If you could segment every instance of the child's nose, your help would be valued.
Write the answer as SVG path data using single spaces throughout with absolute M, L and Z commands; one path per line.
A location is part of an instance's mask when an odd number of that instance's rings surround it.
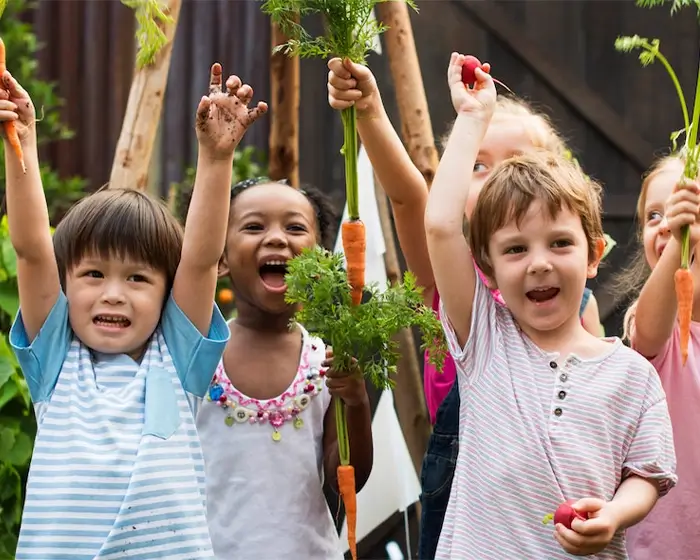
M 117 303 L 122 303 L 124 300 L 124 294 L 123 287 L 120 282 L 107 282 L 104 287 L 102 295 L 102 300 L 108 303 L 114 304 Z
M 663 218 L 660 223 L 659 226 L 659 234 L 665 235 L 670 234 L 670 230 L 667 219 Z
M 270 228 L 266 237 L 265 241 L 266 245 L 277 247 L 286 247 L 288 244 L 287 236 L 286 235 L 282 228 Z
M 533 255 L 533 257 L 528 268 L 528 272 L 531 274 L 536 274 L 551 271 L 552 266 L 549 260 L 543 255 Z

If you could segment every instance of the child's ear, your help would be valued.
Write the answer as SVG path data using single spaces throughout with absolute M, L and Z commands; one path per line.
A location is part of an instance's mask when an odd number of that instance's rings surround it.
M 220 258 L 218 265 L 218 278 L 224 278 L 228 276 L 230 272 L 225 254 Z
M 588 278 L 594 278 L 597 274 L 599 265 L 604 253 L 605 249 L 605 241 L 602 237 L 596 240 L 594 251 L 594 258 L 590 261 L 589 261 L 587 273 Z

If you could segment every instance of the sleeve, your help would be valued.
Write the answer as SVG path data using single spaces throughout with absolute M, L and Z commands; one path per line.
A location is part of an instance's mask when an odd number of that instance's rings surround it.
M 659 484 L 659 495 L 664 496 L 677 483 L 676 466 L 676 459 L 671 421 L 664 392 L 657 374 L 650 365 L 648 386 L 642 409 L 634 436 L 624 461 L 622 475 L 624 479 L 632 475 L 654 480 Z
M 32 401 L 36 403 L 47 402 L 52 394 L 71 342 L 72 334 L 68 318 L 68 303 L 65 294 L 61 291 L 55 303 L 36 337 L 31 342 L 24 327 L 21 307 L 10 330 L 9 340 L 26 380 Z
M 484 369 L 494 351 L 498 328 L 498 313 L 497 304 L 491 292 L 481 279 L 477 276 L 473 302 L 470 332 L 469 337 L 464 347 L 460 347 L 456 334 L 446 313 L 441 299 L 439 306 L 439 315 L 446 337 L 447 345 L 459 372 L 472 381 L 476 374 Z
M 171 356 L 179 378 L 185 391 L 200 398 L 204 397 L 230 336 L 229 328 L 218 307 L 214 303 L 210 328 L 206 338 L 202 335 L 176 303 L 171 294 L 166 302 L 161 322 L 162 333 Z

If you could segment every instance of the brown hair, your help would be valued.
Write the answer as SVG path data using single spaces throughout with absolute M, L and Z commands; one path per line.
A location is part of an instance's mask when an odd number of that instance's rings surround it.
M 654 179 L 665 170 L 668 165 L 676 162 L 685 163 L 684 159 L 677 153 L 672 153 L 656 160 L 645 174 L 642 183 L 637 203 L 636 210 L 637 233 L 635 246 L 630 263 L 614 276 L 613 283 L 614 290 L 618 295 L 634 301 L 625 315 L 623 326 L 623 338 L 628 339 L 631 322 L 639 293 L 650 275 L 651 270 L 645 256 L 642 237 L 645 223 L 645 211 L 647 195 L 649 186 Z
M 501 116 L 519 117 L 530 121 L 527 131 L 534 147 L 550 151 L 559 155 L 564 155 L 568 152 L 565 141 L 557 132 L 553 126 L 550 119 L 545 113 L 537 111 L 526 101 L 513 95 L 498 95 L 494 114 L 494 118 Z M 440 141 L 440 146 L 445 149 L 453 124 L 447 134 L 443 135 Z
M 576 164 L 563 156 L 540 150 L 534 153 L 522 155 L 503 161 L 487 181 L 477 200 L 471 220 L 469 237 L 472 253 L 477 264 L 487 276 L 494 276 L 488 253 L 488 242 L 493 233 L 513 221 L 519 224 L 534 201 L 542 201 L 551 217 L 555 217 L 564 207 L 580 217 L 589 248 L 589 259 L 596 259 L 596 243 L 604 237 L 601 214 L 601 187 L 585 175 Z
M 105 187 L 82 199 L 72 207 L 58 225 L 53 236 L 54 248 L 61 281 L 65 288 L 65 275 L 89 253 L 104 258 L 132 259 L 149 265 L 165 274 L 169 293 L 181 255 L 183 235 L 182 228 L 163 203 L 143 192 L 132 189 L 111 189 Z

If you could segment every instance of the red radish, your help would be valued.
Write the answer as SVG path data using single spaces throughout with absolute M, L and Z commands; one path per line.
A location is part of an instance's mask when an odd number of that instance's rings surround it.
M 579 512 L 572 507 L 578 500 L 569 499 L 558 507 L 554 515 L 548 514 L 543 521 L 545 524 L 553 519 L 555 525 L 562 523 L 566 528 L 571 529 L 571 525 L 574 519 L 587 520 L 590 515 L 586 512 Z
M 466 55 L 462 68 L 462 80 L 464 84 L 470 86 L 468 87 L 473 87 L 476 81 L 475 70 L 482 67 L 481 62 L 475 57 L 471 55 Z

